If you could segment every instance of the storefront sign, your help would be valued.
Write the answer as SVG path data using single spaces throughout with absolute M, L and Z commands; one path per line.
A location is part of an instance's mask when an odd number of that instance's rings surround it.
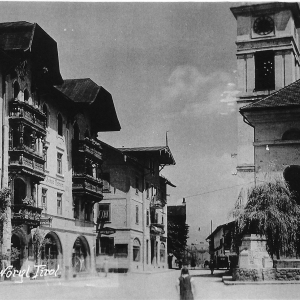
M 49 218 L 41 218 L 40 221 L 40 225 L 42 226 L 46 226 L 50 227 L 52 222 L 52 218 L 51 217 Z
M 114 234 L 116 231 L 115 229 L 108 227 L 104 228 L 102 228 L 98 229 L 98 232 L 99 234 L 108 235 Z

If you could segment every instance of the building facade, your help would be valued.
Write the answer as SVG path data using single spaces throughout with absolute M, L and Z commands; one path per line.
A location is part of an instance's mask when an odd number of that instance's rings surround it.
M 109 269 L 119 270 L 119 272 L 152 270 L 158 268 L 167 268 L 167 208 L 167 185 L 175 186 L 160 174 L 165 165 L 174 165 L 175 161 L 168 146 L 156 147 L 128 148 L 121 148 L 117 149 L 101 142 L 105 159 L 102 167 L 104 182 L 104 198 L 99 204 L 97 250 L 97 268 L 101 268 L 104 259 L 108 260 Z
M 103 87 L 99 86 L 90 79 L 63 80 L 60 73 L 57 46 L 56 42 L 38 25 L 25 22 L 0 23 L 1 72 L 2 84 L 0 88 L 1 122 L 1 188 L 10 188 L 12 207 L 7 209 L 9 217 L 3 229 L 2 254 L 10 253 L 11 247 L 18 250 L 19 254 L 12 262 L 16 269 L 22 269 L 37 262 L 35 239 L 39 236 L 49 241 L 40 250 L 38 259 L 50 268 L 58 268 L 67 275 L 71 273 L 92 272 L 95 268 L 96 235 L 95 230 L 95 204 L 103 199 L 101 168 L 103 162 L 102 149 L 96 138 L 99 131 L 119 131 L 120 126 L 111 96 Z
M 237 102 L 238 109 L 260 100 L 292 83 L 299 78 L 299 35 L 298 30 L 300 26 L 300 12 L 298 3 L 277 2 L 273 3 L 255 3 L 248 5 L 239 5 L 230 8 L 237 22 L 237 38 L 236 42 L 237 48 L 236 57 L 237 55 L 238 88 L 240 92 Z M 245 187 L 253 185 L 256 180 L 255 149 L 253 146 L 254 139 L 257 139 L 253 127 L 249 125 L 248 119 L 243 115 L 238 114 L 238 139 L 237 172 L 238 184 L 244 184 Z

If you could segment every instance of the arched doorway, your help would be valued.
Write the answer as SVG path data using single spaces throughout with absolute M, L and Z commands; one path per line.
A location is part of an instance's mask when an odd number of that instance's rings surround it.
M 62 248 L 60 240 L 56 233 L 52 232 L 50 232 L 45 235 L 46 242 L 45 246 L 41 254 L 42 264 L 46 265 L 48 269 L 57 269 L 59 265 L 61 269 L 62 265 L 61 267 L 62 257 Z
M 22 179 L 18 178 L 17 177 L 14 181 L 14 204 L 23 204 L 23 202 L 22 200 L 26 198 L 27 193 L 27 189 L 26 184 Z
M 22 266 L 23 258 L 23 252 L 24 248 L 22 244 L 23 244 L 20 237 L 16 234 L 12 234 L 11 241 L 11 264 L 16 270 L 20 270 Z
M 88 271 L 90 267 L 90 251 L 88 243 L 85 237 L 81 236 L 75 240 L 73 247 L 72 256 L 72 264 L 73 272 L 77 273 L 84 272 Z
M 300 166 L 296 165 L 290 165 L 284 170 L 283 175 L 285 180 L 289 186 L 292 192 L 294 192 L 296 201 L 297 201 L 297 204 L 300 204 Z

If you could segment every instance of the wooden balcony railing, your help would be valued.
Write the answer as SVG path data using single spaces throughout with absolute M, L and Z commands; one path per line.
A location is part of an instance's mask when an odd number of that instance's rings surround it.
M 91 156 L 97 160 L 102 160 L 102 149 L 99 143 L 92 139 L 86 138 L 83 140 L 73 140 L 73 151 L 74 155 L 81 153 L 88 154 L 86 155 Z
M 18 119 L 23 119 L 30 123 L 33 127 L 35 127 L 44 131 L 46 130 L 46 116 L 42 111 L 35 107 L 25 102 L 20 101 L 18 100 L 14 100 L 11 105 L 9 115 L 11 120 Z
M 73 173 L 73 182 L 72 189 L 73 193 L 81 194 L 85 194 L 93 196 L 93 198 L 99 198 L 96 200 L 94 199 L 92 200 L 97 202 L 102 200 L 103 198 L 103 184 L 102 180 L 98 179 L 86 174 L 78 173 Z
M 9 171 L 12 172 L 14 171 L 29 174 L 34 176 L 35 177 L 39 180 L 43 180 L 45 177 L 45 160 L 41 157 L 33 153 L 28 151 L 25 149 L 21 150 L 10 150 L 9 153 Z
M 42 209 L 34 206 L 23 204 L 15 204 L 11 206 L 12 212 L 12 216 L 11 216 L 13 224 L 24 224 L 36 227 L 40 225 L 40 221 L 41 217 Z

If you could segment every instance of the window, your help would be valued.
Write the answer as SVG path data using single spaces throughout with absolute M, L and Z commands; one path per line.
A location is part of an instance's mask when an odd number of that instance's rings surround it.
M 133 245 L 133 261 L 140 261 L 140 241 L 136 238 L 135 240 L 134 238 Z
M 100 252 L 101 254 L 112 255 L 114 254 L 114 238 L 112 237 L 101 237 L 100 240 Z
M 300 204 L 300 166 L 298 165 L 291 165 L 287 167 L 286 168 L 283 173 L 283 176 L 285 180 L 289 186 L 294 195 L 294 197 L 298 205 Z
M 44 160 L 45 162 L 45 166 L 44 164 L 46 170 L 47 168 L 47 154 L 48 148 L 45 147 L 43 153 Z
M 18 96 L 20 91 L 20 87 L 18 82 L 16 80 L 13 85 L 13 91 L 14 99 L 18 99 Z
M 147 210 L 146 215 L 146 225 L 149 226 L 149 210 Z
M 128 255 L 128 244 L 115 244 L 115 257 L 127 257 Z
M 149 196 L 150 191 L 149 184 L 150 183 L 146 182 L 146 198 L 149 199 L 149 198 L 150 194 Z
M 161 243 L 160 246 L 160 262 L 165 262 L 165 247 L 164 243 Z
M 158 224 L 158 213 L 156 211 L 155 216 L 155 222 L 154 223 Z
M 162 214 L 162 220 L 161 224 L 164 224 L 164 216 Z
M 98 218 L 98 222 L 102 223 L 103 222 L 108 222 L 112 221 L 110 219 L 110 204 L 99 204 L 99 211 Z
M 58 215 L 62 215 L 62 195 L 61 193 L 57 193 L 57 213 Z
M 29 93 L 27 89 L 25 89 L 24 92 L 24 101 L 27 102 L 28 102 L 29 98 Z
M 146 243 L 146 263 L 149 264 L 149 241 L 147 238 Z
M 59 113 L 57 117 L 57 127 L 58 135 L 63 136 L 63 122 L 61 114 Z
M 77 122 L 75 122 L 74 127 L 74 140 L 79 140 L 80 136 L 79 126 L 78 126 Z
M 84 205 L 85 213 L 85 221 L 91 221 L 91 208 L 89 203 L 87 202 L 86 201 Z
M 89 130 L 87 129 L 86 128 L 85 134 L 85 138 L 90 138 Z
M 291 129 L 285 132 L 282 137 L 282 140 L 300 140 L 300 130 L 295 128 L 293 129 Z
M 43 112 L 46 116 L 46 127 L 48 127 L 49 123 L 48 119 L 49 115 L 48 109 L 45 103 L 43 106 Z
M 150 174 L 154 175 L 154 163 L 152 159 L 150 159 L 149 164 L 149 166 Z
M 73 202 L 73 217 L 76 219 L 80 218 L 79 217 L 79 204 L 78 199 L 77 201 L 74 197 Z
M 139 222 L 139 208 L 140 207 L 136 206 L 136 224 L 140 223 Z
M 103 184 L 103 192 L 110 192 L 110 174 L 108 173 L 104 173 L 102 174 Z
M 42 189 L 41 204 L 43 209 L 46 210 L 47 210 L 47 189 L 43 188 Z
M 271 90 L 275 89 L 275 82 L 274 61 L 274 52 L 272 51 L 260 51 L 262 52 L 257 52 L 255 55 L 255 90 L 258 91 L 267 90 Z
M 62 155 L 61 153 L 57 153 L 57 172 L 58 174 L 62 174 Z
M 136 194 L 138 194 L 139 190 L 139 178 L 137 177 L 135 177 L 135 182 Z

